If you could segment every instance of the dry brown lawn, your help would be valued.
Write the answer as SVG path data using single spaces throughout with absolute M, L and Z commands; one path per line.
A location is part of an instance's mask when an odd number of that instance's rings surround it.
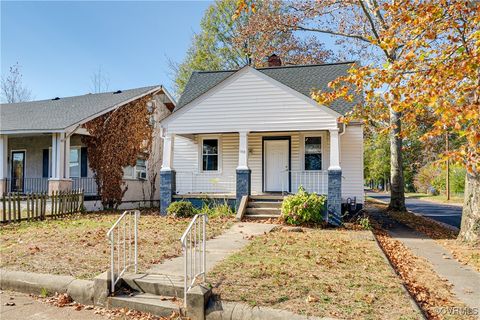
M 0 267 L 10 270 L 14 270 L 69 275 L 79 278 L 91 278 L 107 270 L 110 264 L 110 246 L 105 234 L 119 216 L 120 212 L 114 213 L 89 214 L 77 215 L 62 219 L 33 222 L 25 222 L 0 226 Z M 181 254 L 181 245 L 179 239 L 191 219 L 167 218 L 152 214 L 141 214 L 139 226 L 139 271 L 145 270 L 151 265 Z M 218 235 L 231 226 L 233 219 L 216 218 L 209 221 L 207 232 L 209 237 Z
M 333 230 L 304 228 L 304 232 L 292 232 L 276 231 L 256 238 L 243 250 L 229 257 L 209 274 L 209 280 L 214 287 L 214 291 L 222 300 L 243 301 L 252 305 L 267 306 L 280 309 L 286 309 L 299 314 L 348 319 L 419 319 L 420 315 L 415 311 L 402 287 L 400 280 L 393 271 L 379 249 L 370 232 L 341 229 Z

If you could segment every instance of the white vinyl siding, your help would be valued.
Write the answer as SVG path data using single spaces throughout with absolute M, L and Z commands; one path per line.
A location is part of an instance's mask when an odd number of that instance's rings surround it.
M 251 132 L 256 131 L 283 131 L 312 130 L 336 128 L 336 116 L 317 105 L 312 104 L 278 84 L 268 80 L 251 70 L 242 70 L 200 98 L 176 112 L 163 123 L 169 132 L 176 134 L 235 132 L 247 130 Z
M 356 197 L 358 203 L 364 203 L 363 180 L 363 128 L 359 125 L 346 126 L 346 132 L 340 137 L 340 165 L 342 169 L 342 198 L 344 202 L 346 199 Z
M 201 136 L 175 136 L 174 144 L 173 168 L 176 172 L 176 188 L 178 194 L 199 193 L 224 193 L 235 194 L 235 187 L 236 169 L 238 162 L 238 134 L 223 134 L 217 136 L 220 144 L 219 149 L 221 153 L 219 157 L 219 171 L 201 171 L 202 159 L 199 145 L 203 137 L 206 139 L 210 139 L 209 135 Z

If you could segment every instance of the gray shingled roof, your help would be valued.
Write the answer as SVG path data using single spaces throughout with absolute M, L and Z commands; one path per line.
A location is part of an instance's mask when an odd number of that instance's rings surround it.
M 133 89 L 124 90 L 120 93 L 109 92 L 61 98 L 57 100 L 44 100 L 0 105 L 0 132 L 5 131 L 37 131 L 62 130 L 80 122 L 83 120 L 123 103 L 141 96 L 151 91 L 155 91 L 163 87 L 158 85 Z
M 312 90 L 328 90 L 328 83 L 339 77 L 347 74 L 347 72 L 355 62 L 338 63 L 315 65 L 287 66 L 280 67 L 262 68 L 257 69 L 257 70 L 310 98 Z M 224 80 L 239 70 L 232 70 L 230 71 L 197 71 L 192 74 L 178 103 L 174 111 L 177 111 L 211 89 Z M 329 107 L 343 115 L 352 110 L 355 105 L 360 102 L 361 97 L 356 97 L 353 102 L 348 102 L 340 100 L 333 103 Z

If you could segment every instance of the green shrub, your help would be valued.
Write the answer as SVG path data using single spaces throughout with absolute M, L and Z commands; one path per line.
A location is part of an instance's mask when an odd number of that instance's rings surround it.
M 323 214 L 325 207 L 325 196 L 318 195 L 315 193 L 307 193 L 301 186 L 296 194 L 288 196 L 283 200 L 281 210 L 283 220 L 288 224 L 298 225 L 304 223 L 318 223 L 323 221 Z
M 167 213 L 168 215 L 172 215 L 175 217 L 193 217 L 196 213 L 196 211 L 194 207 L 191 202 L 187 201 L 176 201 L 178 202 L 173 202 L 169 205 L 167 209 Z
M 417 192 L 428 193 L 432 193 L 433 189 L 435 194 L 444 193 L 446 189 L 446 168 L 444 164 L 439 165 L 435 163 L 430 163 L 422 167 L 421 167 L 415 177 L 414 184 Z M 463 193 L 464 191 L 466 169 L 462 166 L 453 164 L 450 167 L 450 191 L 453 193 Z
M 234 215 L 235 214 L 234 210 L 230 207 L 226 201 L 225 202 L 221 204 L 217 203 L 213 203 L 203 202 L 202 208 L 199 211 L 199 213 L 204 213 L 208 215 L 208 217 L 212 218 L 223 217 L 230 217 Z

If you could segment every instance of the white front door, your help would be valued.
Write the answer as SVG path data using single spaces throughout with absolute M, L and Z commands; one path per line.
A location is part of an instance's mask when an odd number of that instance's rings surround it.
M 289 140 L 264 140 L 264 172 L 265 192 L 288 191 L 289 189 L 289 175 L 287 170 L 289 170 Z

